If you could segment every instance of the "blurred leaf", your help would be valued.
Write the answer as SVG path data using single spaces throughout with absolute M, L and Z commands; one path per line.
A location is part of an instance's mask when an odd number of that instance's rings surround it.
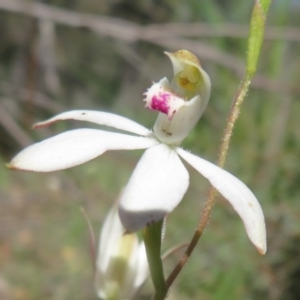
M 246 72 L 248 78 L 251 79 L 254 75 L 256 71 L 257 64 L 264 36 L 265 24 L 266 16 L 271 0 L 256 0 L 254 6 L 250 23 L 250 31 L 248 41 L 248 47 L 247 68 Z

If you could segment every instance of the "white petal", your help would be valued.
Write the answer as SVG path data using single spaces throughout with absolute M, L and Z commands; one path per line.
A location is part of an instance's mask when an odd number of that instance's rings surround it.
M 139 230 L 147 225 L 160 220 L 168 213 L 174 209 L 182 199 L 189 185 L 189 174 L 174 150 L 163 144 L 147 149 L 135 169 L 126 187 L 120 200 L 119 212 L 122 223 L 128 232 Z
M 108 126 L 140 135 L 145 136 L 151 136 L 152 132 L 148 129 L 141 125 L 127 118 L 118 115 L 105 112 L 88 110 L 75 110 L 71 111 L 67 111 L 45 121 L 35 124 L 32 128 L 39 128 L 47 126 L 52 124 L 58 121 L 65 120 L 73 120 L 86 121 L 102 125 Z
M 64 169 L 78 165 L 88 161 L 100 155 L 108 150 L 121 150 L 142 149 L 150 147 L 159 143 L 154 139 L 150 138 L 133 136 L 117 133 L 108 132 L 94 129 L 78 129 L 65 132 L 43 141 L 32 145 L 26 148 L 15 157 L 8 166 L 10 168 L 30 171 L 43 172 L 47 172 Z
M 248 235 L 250 239 L 260 253 L 265 255 L 266 249 L 266 233 L 264 217 L 260 204 L 248 187 L 238 179 L 226 171 L 207 161 L 199 157 L 187 152 L 181 148 L 177 148 L 178 154 L 206 178 L 210 181 L 210 182 L 231 204 L 236 211 L 240 216 L 245 226 Z

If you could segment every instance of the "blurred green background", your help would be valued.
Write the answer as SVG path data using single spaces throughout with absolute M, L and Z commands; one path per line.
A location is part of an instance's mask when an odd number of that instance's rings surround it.
M 0 299 L 30 300 L 35 299 L 59 300 L 96 299 L 93 282 L 93 269 L 89 248 L 89 235 L 86 223 L 79 209 L 84 206 L 98 236 L 104 216 L 128 179 L 142 151 L 108 152 L 101 157 L 81 166 L 65 171 L 47 174 L 35 174 L 8 170 L 3 166 L 15 154 L 27 145 L 68 129 L 92 125 L 75 122 L 63 122 L 46 129 L 30 130 L 32 124 L 62 111 L 74 109 L 91 109 L 108 111 L 129 117 L 151 128 L 157 114 L 143 109 L 143 93 L 153 81 L 172 76 L 171 62 L 162 52 L 187 49 L 195 53 L 212 79 L 212 95 L 207 109 L 197 126 L 182 145 L 210 161 L 216 162 L 219 145 L 231 103 L 244 72 L 249 19 L 254 1 L 212 0 L 140 0 L 52 0 L 36 2 L 0 0 L 0 162 Z M 235 129 L 225 168 L 247 184 L 259 199 L 266 217 L 268 238 L 268 253 L 263 257 L 258 254 L 247 238 L 241 220 L 220 195 L 209 225 L 187 265 L 174 284 L 170 299 L 273 299 L 300 300 L 300 108 L 299 96 L 300 58 L 300 1 L 277 0 L 273 2 L 268 17 L 265 38 L 258 69 Z M 182 204 L 169 216 L 163 251 L 175 245 L 187 242 L 192 235 L 203 207 L 209 186 L 205 179 L 191 169 L 191 185 Z M 165 261 L 167 275 L 181 256 L 179 250 Z M 138 299 L 149 299 L 149 285 Z

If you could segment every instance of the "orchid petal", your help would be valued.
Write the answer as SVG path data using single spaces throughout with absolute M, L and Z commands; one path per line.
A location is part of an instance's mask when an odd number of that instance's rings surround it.
M 168 213 L 172 211 L 179 203 L 182 199 L 189 185 L 189 175 L 186 169 L 176 153 L 173 149 L 164 144 L 161 144 L 154 147 L 147 149 L 135 169 L 120 199 L 119 214 L 122 222 L 125 228 L 129 233 L 140 229 L 147 225 L 160 220 Z
M 220 192 L 224 198 L 228 200 L 239 215 L 243 222 L 250 240 L 261 254 L 265 254 L 266 250 L 266 233 L 264 217 L 260 204 L 248 187 L 238 179 L 226 171 L 207 161 L 180 148 L 177 148 L 177 153 L 186 161 L 200 173 L 209 180 L 212 185 Z
M 47 172 L 69 168 L 86 162 L 95 158 L 108 150 L 123 150 L 144 149 L 157 144 L 158 142 L 152 138 L 140 137 L 116 133 L 93 129 L 78 129 L 65 132 L 43 141 L 32 145 L 26 148 L 13 158 L 11 162 L 8 166 L 9 168 L 30 171 L 43 172 Z
M 86 121 L 115 128 L 137 134 L 143 136 L 151 136 L 152 132 L 148 129 L 141 125 L 127 118 L 114 114 L 105 112 L 89 110 L 74 110 L 72 111 L 68 111 L 57 115 L 45 121 L 35 124 L 32 128 L 39 128 L 48 126 L 56 122 L 63 120 L 71 120 Z

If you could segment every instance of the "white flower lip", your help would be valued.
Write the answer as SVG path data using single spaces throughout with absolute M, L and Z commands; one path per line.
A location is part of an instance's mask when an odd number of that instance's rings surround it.
M 152 110 L 156 110 L 168 116 L 168 120 L 172 120 L 173 117 L 176 112 L 185 104 L 184 100 L 177 96 L 168 89 L 167 89 L 160 83 L 164 80 L 159 81 L 161 82 L 155 83 L 147 90 L 147 91 L 144 95 L 147 97 L 143 100 L 146 102 L 145 107 L 146 107 Z
M 162 142 L 171 145 L 180 145 L 197 123 L 202 115 L 208 103 L 210 95 L 211 85 L 209 76 L 201 67 L 198 60 L 193 54 L 185 50 L 172 53 L 166 53 L 171 60 L 174 72 L 174 77 L 171 83 L 164 77 L 159 83 L 163 88 L 165 90 L 171 90 L 176 99 L 170 107 L 174 106 L 175 114 L 170 108 L 167 115 L 164 113 L 159 113 L 159 114 L 153 129 L 156 137 Z M 192 83 L 188 75 L 192 76 L 196 74 L 196 81 Z M 154 90 L 156 98 L 159 98 L 159 90 Z M 187 75 L 187 77 L 180 77 L 183 73 Z M 183 102 L 177 100 L 182 98 Z M 154 99 L 152 94 L 150 99 Z

